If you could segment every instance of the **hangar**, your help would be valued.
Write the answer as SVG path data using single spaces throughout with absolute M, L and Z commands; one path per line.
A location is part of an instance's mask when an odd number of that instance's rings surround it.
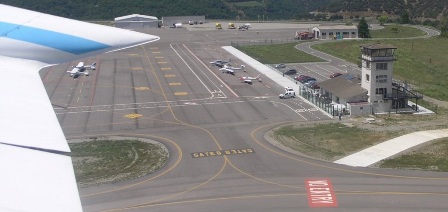
M 116 28 L 133 29 L 141 29 L 154 28 L 158 28 L 159 26 L 159 21 L 157 17 L 137 14 L 131 14 L 133 15 L 129 15 L 115 18 L 114 23 Z
M 337 25 L 333 25 L 335 26 L 319 26 L 315 27 L 312 29 L 314 37 L 314 39 L 320 39 L 324 40 L 329 39 L 349 39 L 358 38 L 358 30 L 357 26 Z

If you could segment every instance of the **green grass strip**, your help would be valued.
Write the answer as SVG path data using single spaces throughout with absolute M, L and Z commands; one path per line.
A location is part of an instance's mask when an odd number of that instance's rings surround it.
M 80 187 L 85 187 L 137 178 L 151 173 L 165 164 L 169 154 L 163 149 L 157 145 L 136 140 L 97 140 L 88 142 L 76 143 L 70 143 L 71 155 L 74 167 L 76 179 Z
M 319 62 L 323 62 L 326 61 L 314 56 L 301 51 L 294 47 L 299 43 L 288 43 L 284 44 L 264 45 L 254 45 L 240 46 L 236 48 L 249 55 L 260 62 L 266 64 L 289 63 Z
M 380 168 L 390 168 L 411 169 L 426 170 L 433 171 L 448 172 L 448 157 L 447 159 L 448 151 L 448 139 L 442 139 L 411 153 L 399 156 L 398 158 L 384 160 L 382 164 L 380 164 Z
M 420 91 L 426 95 L 441 100 L 448 101 L 448 61 L 446 57 L 448 46 L 448 38 L 429 38 L 427 39 L 413 39 L 391 40 L 377 40 L 347 41 L 326 43 L 312 46 L 315 49 L 335 56 L 360 65 L 360 44 L 378 42 L 395 45 L 397 48 L 396 54 L 398 59 L 394 64 L 394 77 L 412 84 Z
M 282 127 L 274 131 L 274 137 L 282 144 L 295 150 L 310 156 L 331 161 L 371 146 L 398 136 L 399 133 L 382 131 L 384 132 L 372 131 L 355 127 L 349 127 L 339 123 L 331 123 L 329 124 L 319 124 L 312 126 L 299 127 L 287 126 Z

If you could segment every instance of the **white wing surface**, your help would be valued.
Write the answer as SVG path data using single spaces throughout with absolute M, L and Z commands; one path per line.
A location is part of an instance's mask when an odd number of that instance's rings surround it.
M 65 152 L 70 152 L 69 148 L 41 79 L 39 75 L 38 71 L 43 65 L 37 62 L 5 57 L 0 57 L 0 97 L 1 101 L 0 106 L 0 142 L 6 144 Z
M 65 153 L 70 152 L 67 142 L 58 121 L 38 72 L 41 68 L 52 65 L 67 62 L 102 53 L 114 51 L 156 41 L 159 37 L 151 35 L 77 21 L 0 4 L 0 170 L 0 211 L 82 211 L 71 160 Z
M 82 211 L 80 200 L 70 157 L 61 155 L 6 145 L 0 145 L 0 156 L 1 178 L 0 207 L 0 211 L 34 211 L 38 212 L 57 211 Z

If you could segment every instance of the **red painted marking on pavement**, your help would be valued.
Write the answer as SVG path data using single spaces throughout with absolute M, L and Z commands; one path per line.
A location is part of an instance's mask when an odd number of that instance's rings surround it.
M 308 196 L 308 201 L 309 207 L 338 207 L 338 205 L 336 197 L 334 193 L 333 187 L 331 182 L 330 179 L 324 179 L 320 178 L 322 179 L 306 179 L 305 182 L 306 187 Z

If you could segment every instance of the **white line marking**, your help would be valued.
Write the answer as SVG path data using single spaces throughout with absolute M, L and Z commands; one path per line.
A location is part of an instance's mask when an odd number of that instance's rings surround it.
M 200 81 L 210 94 L 211 95 L 210 99 L 211 98 L 215 95 L 212 92 L 199 77 L 187 63 L 174 48 L 171 43 L 170 46 L 173 50 L 178 56 L 185 64 L 190 70 L 197 78 Z

